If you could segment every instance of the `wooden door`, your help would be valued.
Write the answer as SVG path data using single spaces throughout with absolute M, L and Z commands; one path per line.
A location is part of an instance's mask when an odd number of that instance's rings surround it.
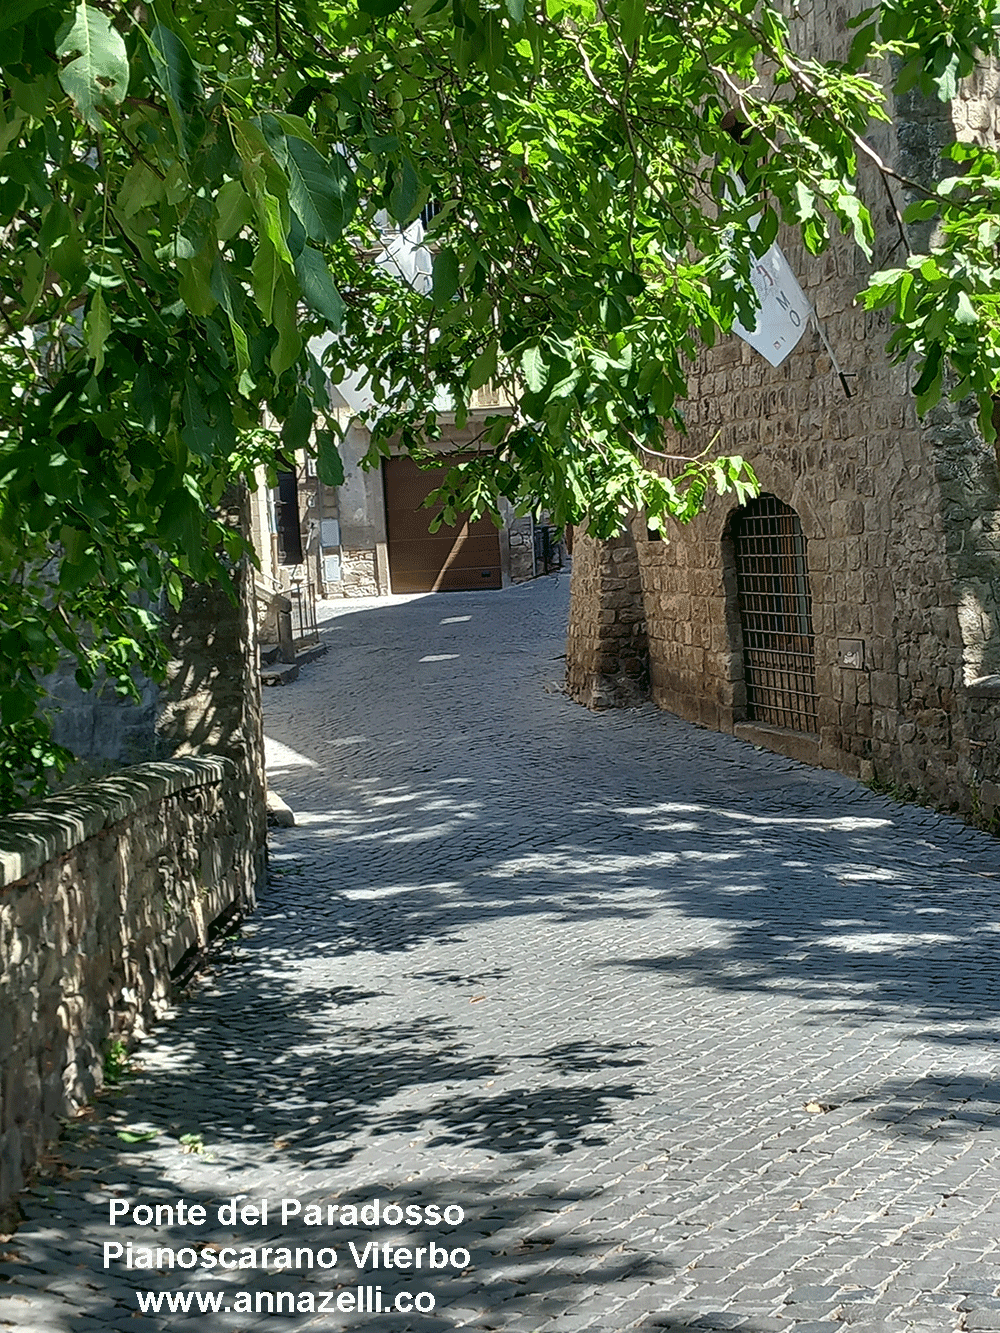
M 424 498 L 441 484 L 454 458 L 446 466 L 425 470 L 419 467 L 407 456 L 384 460 L 384 472 L 390 581 L 393 593 L 465 590 L 480 588 L 498 589 L 502 586 L 498 532 L 488 516 L 470 524 L 467 515 L 460 516 L 454 528 L 444 525 L 433 535 L 428 529 L 431 519 L 441 512 L 440 507 L 422 508 Z

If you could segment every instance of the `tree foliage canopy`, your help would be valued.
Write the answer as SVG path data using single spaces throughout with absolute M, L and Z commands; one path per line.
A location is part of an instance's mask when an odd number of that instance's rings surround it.
M 1000 159 L 991 149 L 963 144 L 943 180 L 901 181 L 863 140 L 872 121 L 889 117 L 881 72 L 890 60 L 897 84 L 946 101 L 999 42 L 998 0 L 893 0 L 861 15 L 834 60 L 798 49 L 796 21 L 759 0 L 242 0 L 234 5 L 193 0 L 7 0 L 0 15 L 0 319 L 0 801 L 9 803 L 59 758 L 39 710 L 40 676 L 68 652 L 85 687 L 103 670 L 126 689 L 135 670 L 156 671 L 163 652 L 149 607 L 179 592 L 181 575 L 225 579 L 240 542 L 216 522 L 215 509 L 230 484 L 313 438 L 323 479 L 338 482 L 337 421 L 328 418 L 327 379 L 363 369 L 373 384 L 373 452 L 396 436 L 419 456 L 437 434 L 436 392 L 446 388 L 461 422 L 477 387 L 506 381 L 517 407 L 485 423 L 477 456 L 451 479 L 451 501 L 466 508 L 543 499 L 560 524 L 588 514 L 595 532 L 611 533 L 633 505 L 690 518 L 710 486 L 739 487 L 753 480 L 742 460 L 696 460 L 668 480 L 645 466 L 681 422 L 687 370 L 699 347 L 754 319 L 749 267 L 788 223 L 819 253 L 834 225 L 870 247 L 872 215 L 857 186 L 863 158 L 917 218 L 938 217 L 937 248 L 874 276 L 864 301 L 893 308 L 899 355 L 916 355 L 920 407 L 932 406 L 947 386 L 979 396 L 985 427 L 1000 375 L 997 309 Z M 385 217 L 403 227 L 428 209 L 434 259 L 431 292 L 412 291 L 371 261 Z

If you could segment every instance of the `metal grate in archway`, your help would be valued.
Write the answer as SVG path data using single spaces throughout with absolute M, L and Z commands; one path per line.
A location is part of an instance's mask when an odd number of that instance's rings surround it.
M 748 719 L 808 733 L 817 731 L 814 640 L 805 538 L 796 512 L 774 496 L 764 494 L 744 507 L 734 518 L 732 529 L 734 544 Z

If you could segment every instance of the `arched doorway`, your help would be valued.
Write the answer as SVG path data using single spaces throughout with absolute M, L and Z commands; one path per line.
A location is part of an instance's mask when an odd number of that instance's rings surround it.
M 731 526 L 734 554 L 748 720 L 809 733 L 817 732 L 814 639 L 805 537 L 796 511 L 772 495 L 762 495 L 735 513 Z

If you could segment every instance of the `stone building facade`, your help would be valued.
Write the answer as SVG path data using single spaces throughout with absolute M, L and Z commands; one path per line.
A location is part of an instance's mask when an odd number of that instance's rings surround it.
M 650 696 L 660 707 L 803 760 L 912 790 L 926 798 L 1000 824 L 1000 486 L 997 451 L 983 441 L 972 404 L 941 405 L 921 421 L 916 417 L 908 367 L 891 365 L 884 349 L 890 327 L 886 315 L 866 313 L 853 303 L 870 267 L 864 256 L 839 238 L 817 259 L 786 235 L 781 243 L 848 379 L 848 398 L 817 333 L 810 329 L 789 358 L 775 370 L 735 336 L 703 354 L 691 378 L 687 436 L 675 452 L 744 455 L 757 473 L 764 499 L 742 509 L 731 497 L 714 497 L 696 520 L 652 540 L 641 514 L 614 544 L 577 541 L 568 649 L 568 685 L 575 698 L 594 707 Z M 1000 144 L 997 70 L 984 71 L 958 101 L 942 108 L 911 97 L 897 104 L 895 138 L 879 148 L 909 176 L 927 175 L 941 143 L 952 136 Z M 899 239 L 895 219 L 884 215 L 871 268 L 887 267 Z M 914 234 L 913 249 L 923 249 L 927 235 Z
M 294 484 L 288 487 L 294 498 L 296 533 L 289 544 L 282 541 L 281 528 L 291 515 L 281 513 L 281 488 L 268 488 L 262 469 L 251 505 L 251 533 L 259 559 L 258 590 L 261 597 L 305 583 L 324 599 L 377 597 L 414 590 L 393 578 L 393 470 L 407 462 L 401 450 L 395 450 L 377 466 L 367 469 L 362 462 L 370 450 L 370 432 L 346 410 L 342 414 L 345 430 L 339 446 L 345 477 L 339 486 L 326 485 L 317 477 L 314 462 L 302 451 L 295 458 Z M 536 539 L 538 529 L 531 515 L 521 515 L 505 500 L 501 500 L 501 525 L 494 538 L 492 524 L 485 519 L 493 545 L 489 561 L 496 576 L 490 586 L 507 586 L 549 571 Z M 462 428 L 446 421 L 435 447 L 442 467 L 428 472 L 423 494 L 439 484 L 449 457 L 472 449 L 488 407 L 482 406 L 473 424 Z M 420 508 L 421 494 L 414 494 L 407 536 L 427 532 L 434 510 Z M 445 551 L 450 534 L 460 547 L 463 535 L 461 521 L 455 529 L 443 527 L 439 535 Z

